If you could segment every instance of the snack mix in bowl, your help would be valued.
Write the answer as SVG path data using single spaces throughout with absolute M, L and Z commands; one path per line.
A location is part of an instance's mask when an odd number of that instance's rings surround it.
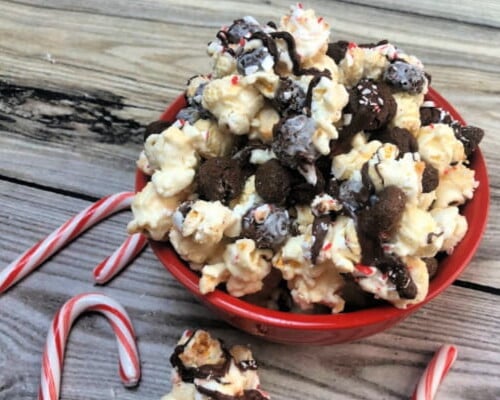
M 483 135 L 482 129 L 463 125 L 429 99 L 430 75 L 426 73 L 420 60 L 388 42 L 361 44 L 344 41 L 330 42 L 330 25 L 320 16 L 298 4 L 277 23 L 262 24 L 247 16 L 220 30 L 207 48 L 213 64 L 212 72 L 190 78 L 185 93 L 185 105 L 171 122 L 158 121 L 148 126 L 144 149 L 138 160 L 138 168 L 151 178 L 133 201 L 134 218 L 127 227 L 130 233 L 142 232 L 156 241 L 169 241 L 177 253 L 200 276 L 199 289 L 204 295 L 220 287 L 232 295 L 275 310 L 311 313 L 336 313 L 364 308 L 382 299 L 400 309 L 422 302 L 428 293 L 429 281 L 437 271 L 439 256 L 451 253 L 467 232 L 468 224 L 459 207 L 472 198 L 478 183 L 468 163 Z

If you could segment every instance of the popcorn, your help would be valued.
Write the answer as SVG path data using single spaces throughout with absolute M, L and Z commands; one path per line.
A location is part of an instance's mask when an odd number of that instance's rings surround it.
M 204 108 L 211 112 L 218 120 L 219 127 L 224 131 L 229 131 L 237 135 L 247 134 L 250 129 L 250 123 L 257 113 L 264 106 L 264 99 L 258 90 L 245 80 L 236 75 L 231 75 L 220 79 L 211 81 L 204 90 L 202 103 Z
M 165 240 L 172 225 L 172 215 L 179 204 L 190 194 L 186 191 L 177 193 L 174 196 L 166 197 L 161 196 L 157 191 L 153 183 L 149 182 L 140 193 L 135 196 L 131 207 L 133 212 L 134 218 L 128 225 L 127 229 L 130 234 L 138 233 L 142 233 L 150 237 L 155 240 Z
M 206 49 L 213 63 L 213 71 L 189 79 L 186 91 L 186 106 L 180 110 L 171 124 L 160 120 L 147 127 L 145 148 L 138 161 L 138 168 L 152 178 L 133 204 L 134 219 L 129 225 L 129 232 L 143 232 L 156 239 L 169 240 L 176 252 L 201 276 L 199 289 L 204 295 L 219 287 L 234 296 L 248 296 L 277 309 L 313 312 L 341 312 L 346 304 L 357 305 L 350 287 L 357 287 L 402 309 L 425 299 L 430 281 L 426 265 L 436 264 L 438 252 L 451 253 L 467 231 L 467 221 L 458 207 L 472 197 L 477 184 L 467 162 L 485 133 L 474 126 L 462 126 L 444 111 L 425 101 L 430 79 L 419 59 L 386 41 L 368 45 L 340 40 L 329 44 L 329 24 L 298 4 L 277 23 L 262 24 L 248 15 L 221 29 Z M 221 389 L 218 381 L 209 383 L 200 393 L 200 387 L 180 379 L 169 396 L 202 399 Z
M 448 207 L 444 208 L 436 208 L 431 210 L 430 213 L 442 231 L 443 233 L 443 242 L 440 251 L 444 251 L 451 255 L 454 248 L 463 238 L 468 228 L 468 224 L 466 218 L 459 214 L 459 210 L 458 207 Z
M 461 205 L 473 197 L 474 189 L 478 186 L 478 182 L 474 178 L 475 172 L 467 167 L 462 163 L 460 163 L 445 169 L 440 177 L 438 186 L 436 190 L 436 200 L 432 206 L 436 208 L 443 208 L 452 205 Z
M 260 381 L 257 372 L 257 364 L 249 348 L 239 345 L 227 349 L 220 340 L 213 338 L 208 332 L 201 330 L 185 331 L 176 346 L 170 360 L 173 367 L 172 376 L 172 391 L 161 399 L 164 400 L 207 400 L 215 398 L 225 398 L 263 400 L 268 400 L 269 396 L 260 389 Z
M 449 125 L 443 124 L 433 124 L 419 129 L 416 136 L 419 145 L 420 153 L 423 159 L 428 162 L 442 174 L 448 166 L 452 163 L 460 162 L 465 160 L 464 148 L 461 142 L 455 138 L 453 130 Z
M 198 163 L 198 159 L 195 151 L 186 135 L 177 128 L 172 126 L 160 134 L 153 134 L 148 137 L 145 143 L 145 153 L 151 167 L 154 171 L 152 177 L 153 184 L 158 193 L 164 197 L 168 197 L 173 196 L 189 187 L 193 181 L 195 174 L 195 169 Z

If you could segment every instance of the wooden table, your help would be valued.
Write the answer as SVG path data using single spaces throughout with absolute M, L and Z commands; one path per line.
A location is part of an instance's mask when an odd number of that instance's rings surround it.
M 445 293 L 395 328 L 356 343 L 326 347 L 286 346 L 264 342 L 233 329 L 210 314 L 161 267 L 149 248 L 120 277 L 98 290 L 115 298 L 127 308 L 136 326 L 143 367 L 143 380 L 137 389 L 125 390 L 117 377 L 115 338 L 104 318 L 83 317 L 71 332 L 65 365 L 61 399 L 158 399 L 170 389 L 168 356 L 185 328 L 202 327 L 231 343 L 249 343 L 261 364 L 263 386 L 277 399 L 407 399 L 434 351 L 444 342 L 458 345 L 460 357 L 439 391 L 439 399 L 500 399 L 500 247 L 498 243 L 500 207 L 500 146 L 497 138 L 500 115 L 500 4 L 494 1 L 420 1 L 410 5 L 387 0 L 324 1 L 307 2 L 332 24 L 334 38 L 365 42 L 386 38 L 420 57 L 433 75 L 433 86 L 451 101 L 469 123 L 483 127 L 487 134 L 481 146 L 489 167 L 492 195 L 489 225 L 480 248 L 466 272 Z M 142 146 L 142 131 L 183 88 L 187 78 L 209 68 L 204 48 L 220 26 L 246 14 L 265 22 L 287 12 L 288 1 L 207 1 L 181 0 L 146 1 L 0 0 L 0 267 L 8 263 L 71 216 L 104 195 L 133 188 L 135 160 Z M 33 399 L 37 393 L 42 349 L 52 316 L 68 297 L 94 289 L 90 270 L 122 242 L 130 213 L 122 213 L 84 235 L 0 298 L 0 399 Z

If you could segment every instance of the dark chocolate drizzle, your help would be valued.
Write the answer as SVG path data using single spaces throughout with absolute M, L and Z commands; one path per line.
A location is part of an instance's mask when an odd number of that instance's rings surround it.
M 211 378 L 220 379 L 225 375 L 229 369 L 231 360 L 231 355 L 221 341 L 221 347 L 223 355 L 223 362 L 216 364 L 207 364 L 196 367 L 186 367 L 180 358 L 180 356 L 184 351 L 196 334 L 197 330 L 195 330 L 184 344 L 177 345 L 175 348 L 170 360 L 171 365 L 176 369 L 183 382 L 193 383 L 195 378 L 202 379 Z
M 279 58 L 279 53 L 275 42 L 271 36 L 262 31 L 259 31 L 252 34 L 249 40 L 257 39 L 262 41 L 264 47 L 268 48 L 269 54 L 273 57 L 274 63 L 273 70 L 277 75 L 277 69 Z
M 300 68 L 300 57 L 296 50 L 296 45 L 295 40 L 289 32 L 283 31 L 269 33 L 273 39 L 280 39 L 284 40 L 287 46 L 289 55 L 292 62 L 292 72 L 297 76 L 312 74 L 315 74 L 327 71 L 320 71 L 315 68 Z
M 309 83 L 306 95 L 305 105 L 306 115 L 310 117 L 311 116 L 312 100 L 312 93 L 315 87 L 319 84 L 320 80 L 324 77 L 331 79 L 331 75 L 330 71 L 327 70 L 323 71 L 319 71 L 313 74 L 315 75 L 311 80 Z
M 331 222 L 331 217 L 328 215 L 323 215 L 314 218 L 312 229 L 313 243 L 311 247 L 311 261 L 315 264 L 320 252 L 323 245 L 324 240 L 328 231 L 328 228 Z
M 427 235 L 427 244 L 431 244 L 433 240 L 433 238 L 437 238 L 443 235 L 445 233 L 442 231 L 438 233 L 432 232 Z

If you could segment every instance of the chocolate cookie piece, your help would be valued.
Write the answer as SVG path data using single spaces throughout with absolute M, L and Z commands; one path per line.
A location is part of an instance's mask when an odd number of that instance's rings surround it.
M 466 156 L 469 158 L 476 149 L 484 136 L 484 131 L 478 127 L 472 126 L 459 126 L 458 129 L 455 129 L 455 134 L 456 138 L 462 142 Z
M 182 120 L 187 122 L 191 124 L 194 124 L 197 120 L 201 118 L 200 111 L 197 107 L 195 107 L 189 106 L 182 109 L 177 113 L 176 118 L 178 120 Z
M 153 122 L 152 122 L 146 126 L 144 134 L 144 141 L 146 141 L 149 136 L 153 134 L 157 134 L 161 133 L 165 130 L 172 125 L 172 123 L 167 121 L 162 120 L 158 120 Z
M 238 19 L 233 21 L 233 23 L 225 32 L 221 31 L 224 35 L 228 43 L 235 44 L 239 43 L 241 38 L 248 38 L 254 33 L 262 30 L 260 26 L 247 19 Z
M 291 171 L 291 187 L 290 192 L 287 198 L 287 204 L 291 206 L 296 205 L 306 205 L 310 204 L 316 195 L 322 193 L 325 187 L 325 182 L 323 177 L 321 173 L 316 169 L 317 183 L 313 185 L 305 180 L 305 179 L 299 172 L 295 171 Z
M 224 204 L 228 204 L 230 200 L 234 199 L 241 194 L 245 182 L 243 172 L 239 166 L 238 162 L 228 157 L 216 157 L 208 159 L 200 165 L 197 176 L 198 191 L 202 199 L 213 201 L 219 200 Z
M 257 192 L 262 199 L 268 203 L 280 204 L 284 204 L 287 198 L 291 188 L 291 177 L 289 171 L 284 167 L 280 163 L 277 159 L 272 159 L 258 166 L 255 175 L 255 187 Z
M 400 60 L 398 60 L 391 63 L 384 72 L 383 77 L 384 81 L 391 85 L 391 87 L 396 91 L 404 91 L 413 94 L 421 93 L 427 79 L 426 78 L 422 69 L 416 66 Z
M 452 118 L 450 114 L 444 110 L 440 108 L 434 107 L 422 107 L 419 109 L 421 125 L 426 126 L 437 123 L 442 123 L 446 124 L 451 125 L 455 122 Z
M 376 133 L 371 137 L 383 143 L 389 143 L 393 144 L 398 147 L 400 153 L 400 157 L 405 153 L 413 153 L 418 152 L 418 143 L 415 137 L 406 129 L 397 127 L 387 128 L 381 131 L 374 132 Z
M 242 75 L 249 75 L 259 71 L 265 70 L 265 65 L 268 61 L 273 62 L 272 56 L 271 55 L 266 47 L 260 47 L 241 54 L 237 56 L 236 63 L 238 72 Z
M 329 42 L 327 52 L 326 54 L 334 60 L 337 65 L 341 62 L 344 58 L 349 46 L 349 42 L 347 41 L 341 40 L 336 42 L 330 43 Z
M 303 113 L 306 100 L 306 92 L 302 88 L 302 87 L 292 80 L 288 78 L 281 78 L 273 100 L 273 104 L 277 109 L 281 115 L 286 116 Z
M 350 122 L 351 123 L 342 127 L 343 134 L 354 134 L 362 130 L 369 131 L 378 130 L 386 126 L 395 115 L 397 106 L 395 101 L 387 84 L 380 82 L 375 83 L 374 81 L 367 79 L 362 79 L 353 87 L 349 91 L 349 102 L 343 112 L 353 115 Z
M 436 189 L 439 183 L 439 171 L 430 164 L 425 161 L 425 168 L 423 172 L 422 179 L 422 193 L 428 193 Z
M 298 115 L 283 119 L 273 127 L 273 136 L 272 149 L 280 161 L 286 166 L 295 169 L 299 167 L 303 164 L 312 164 L 320 155 L 312 141 L 312 136 L 316 129 L 316 124 L 314 120 L 304 115 Z
M 389 280 L 396 286 L 400 298 L 407 299 L 414 299 L 417 294 L 417 288 L 405 264 L 397 257 L 387 255 L 377 262 L 376 267 L 388 275 Z
M 246 212 L 242 219 L 242 227 L 241 236 L 249 238 L 255 241 L 257 247 L 263 249 L 275 249 L 285 241 L 290 232 L 290 218 L 286 209 L 269 204 L 265 204 L 252 208 Z
M 397 229 L 402 217 L 405 207 L 407 198 L 404 192 L 399 188 L 395 186 L 388 186 L 384 188 L 372 199 L 373 203 L 368 208 L 364 209 L 359 213 L 358 220 L 358 228 L 369 237 L 378 238 L 382 240 L 386 239 L 392 235 Z

